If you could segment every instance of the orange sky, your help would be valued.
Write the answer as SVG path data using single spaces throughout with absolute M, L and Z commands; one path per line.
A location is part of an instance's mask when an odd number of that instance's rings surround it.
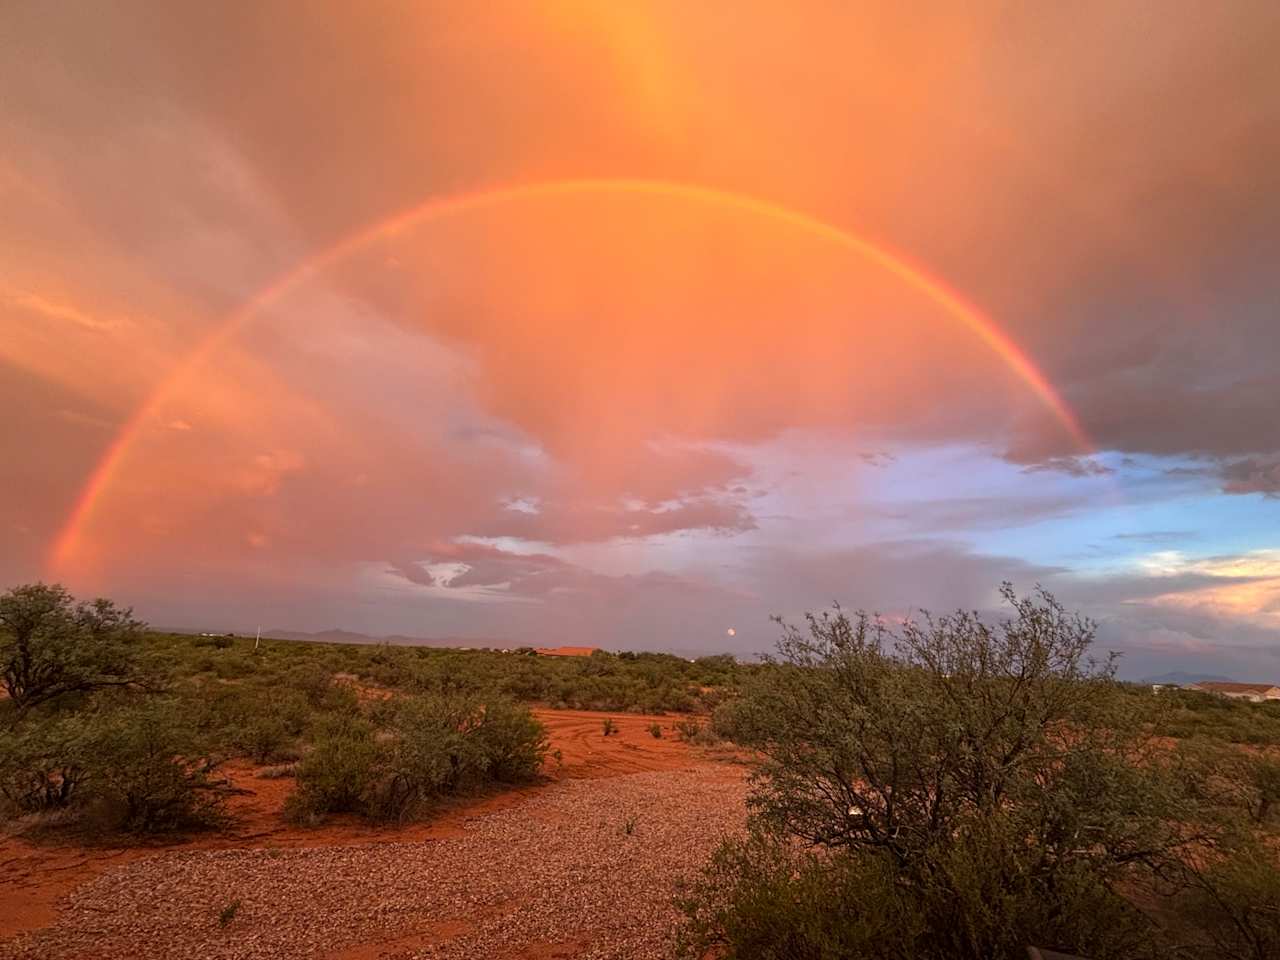
M 5 582 L 42 575 L 134 597 L 147 615 L 204 622 L 238 596 L 248 619 L 312 611 L 280 624 L 514 634 L 600 630 L 601 610 L 675 592 L 673 620 L 627 627 L 618 640 L 661 645 L 654 632 L 688 629 L 687 646 L 723 620 L 832 600 L 801 582 L 811 560 L 919 539 L 990 575 L 1067 576 L 1083 598 L 1100 561 L 1070 558 L 1048 533 L 879 529 L 879 515 L 925 515 L 875 498 L 974 499 L 961 482 L 893 483 L 878 466 L 958 450 L 983 462 L 965 478 L 1020 476 L 1008 496 L 1039 504 L 1079 497 L 1098 531 L 1158 522 L 1121 505 L 1144 501 L 1134 463 L 1169 478 L 1200 470 L 1198 493 L 1231 510 L 1269 495 L 1270 460 L 1280 449 L 1267 373 L 1277 342 L 1265 311 L 1276 232 L 1276 12 L 1269 4 L 1085 3 L 1062 11 L 990 5 L 639 3 L 368 4 L 271 2 L 242 8 L 25 6 L 6 9 L 0 114 L 0 399 L 5 400 Z M 519 192 L 433 216 L 409 215 L 434 201 L 502 187 L 582 181 L 649 186 Z M 820 512 L 815 496 L 840 505 L 841 527 L 786 562 L 782 551 Z M 945 563 L 918 601 L 987 602 L 949 589 Z M 1272 547 L 1242 534 L 1213 546 L 1223 557 Z M 1223 614 L 1269 630 L 1263 599 Z M 816 436 L 824 454 L 803 471 L 787 467 Z M 1230 568 L 1191 558 L 1187 576 Z M 1162 623 L 1129 631 L 1215 629 Z

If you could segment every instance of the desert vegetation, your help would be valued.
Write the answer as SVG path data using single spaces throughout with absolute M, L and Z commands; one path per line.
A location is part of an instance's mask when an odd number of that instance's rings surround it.
M 1280 871 L 1277 867 L 1277 766 L 1274 758 L 1236 746 L 1244 725 L 1269 714 L 1201 700 L 1143 695 L 1114 682 L 1115 659 L 1091 660 L 1094 624 L 1066 612 L 1049 594 L 1021 597 L 1004 587 L 1012 615 L 997 626 L 965 613 L 896 625 L 838 610 L 785 628 L 776 655 L 751 681 L 726 722 L 738 742 L 758 752 L 748 835 L 724 842 L 685 902 L 689 954 L 796 960 L 835 958 L 1015 958 L 1031 943 L 1102 960 L 1124 957 L 1262 958 L 1280 956 Z M 1197 736 L 1177 743 L 1164 735 L 1174 728 Z M 1188 721 L 1188 714 L 1214 718 L 1201 728 Z
M 717 705 L 746 669 L 727 656 L 692 661 L 664 654 L 601 654 L 580 658 L 541 658 L 527 650 L 511 652 L 328 644 L 156 633 L 107 599 L 77 603 L 63 587 L 33 583 L 0 596 L 0 660 L 7 697 L 0 703 L 0 812 L 6 819 L 94 834 L 161 833 L 218 826 L 232 785 L 219 772 L 229 760 L 244 759 L 297 783 L 285 811 L 296 824 L 318 824 L 331 814 L 352 814 L 377 822 L 401 822 L 422 815 L 440 800 L 537 778 L 548 748 L 544 731 L 528 710 L 529 702 L 622 712 L 707 710 Z
M 382 723 L 376 723 L 355 711 L 320 722 L 312 746 L 295 770 L 298 786 L 285 811 L 293 819 L 302 823 L 317 822 L 327 813 L 358 813 L 375 820 L 402 821 L 428 808 L 432 801 L 483 788 L 489 784 L 528 782 L 537 776 L 547 749 L 545 732 L 527 709 L 501 698 L 480 699 L 459 694 L 418 694 L 393 701 L 388 708 L 373 713 Z
M 614 811 L 594 826 L 605 844 L 627 843 L 642 888 L 663 899 L 678 885 L 675 939 L 688 956 L 797 959 L 1022 958 L 1028 943 L 1100 960 L 1122 957 L 1261 960 L 1280 955 L 1280 717 L 1277 707 L 1119 683 L 1114 658 L 1097 657 L 1093 625 L 1042 593 L 1022 598 L 1006 587 L 1008 618 L 994 625 L 969 612 L 892 624 L 837 609 L 783 629 L 776 654 L 758 664 L 646 654 L 540 657 L 529 652 L 344 645 L 157 633 L 106 599 L 80 604 L 59 587 L 36 584 L 0 597 L 0 662 L 8 695 L 0 703 L 0 812 L 15 830 L 73 840 L 195 832 L 227 825 L 238 783 L 229 766 L 279 784 L 284 818 L 305 832 L 328 821 L 393 827 L 428 817 L 451 800 L 541 778 L 549 756 L 562 760 L 531 707 L 585 707 L 572 735 L 633 762 L 640 752 L 704 747 L 698 770 L 640 773 L 645 802 L 621 788 L 580 787 L 546 801 Z M 648 858 L 669 856 L 675 795 L 657 803 L 666 782 L 733 800 L 711 834 L 683 839 L 686 864 Z M 242 889 L 229 882 L 211 908 L 219 930 L 245 925 Z M 749 763 L 746 830 L 741 825 L 742 768 L 713 762 L 716 757 Z M 577 846 L 555 843 L 568 868 Z M 645 926 L 650 949 L 668 935 Z M 514 810 L 494 821 L 515 832 Z M 620 808 L 593 798 L 630 797 Z M 494 866 L 474 863 L 478 883 Z M 676 713 L 662 723 L 641 711 Z

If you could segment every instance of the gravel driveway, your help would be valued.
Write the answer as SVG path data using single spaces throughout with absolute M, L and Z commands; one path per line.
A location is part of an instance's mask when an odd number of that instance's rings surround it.
M 0 958 L 319 958 L 345 960 L 410 957 L 457 958 L 611 958 L 637 960 L 670 956 L 671 934 L 679 917 L 670 902 L 678 878 L 694 874 L 720 836 L 743 827 L 745 787 L 739 768 L 706 763 L 691 769 L 552 783 L 515 806 L 483 814 L 467 822 L 461 835 L 438 840 L 293 849 L 248 849 L 174 852 L 124 865 L 81 886 L 69 896 L 55 926 L 0 944 Z M 224 924 L 219 917 L 237 899 L 240 904 Z

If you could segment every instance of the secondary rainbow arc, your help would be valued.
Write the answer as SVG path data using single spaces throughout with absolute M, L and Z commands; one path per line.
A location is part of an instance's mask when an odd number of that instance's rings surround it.
M 496 187 L 431 199 L 357 231 L 302 262 L 264 288 L 216 326 L 145 399 L 122 426 L 89 475 L 50 551 L 49 566 L 53 573 L 67 566 L 76 554 L 83 528 L 145 426 L 179 390 L 186 378 L 265 309 L 325 269 L 376 240 L 432 220 L 469 213 L 521 199 L 590 193 L 647 195 L 681 199 L 751 213 L 828 240 L 882 268 L 926 296 L 990 347 L 1062 425 L 1082 452 L 1093 452 L 1093 444 L 1064 400 L 1024 350 L 989 317 L 952 288 L 904 256 L 805 212 L 751 196 L 683 182 L 643 179 L 605 178 L 556 180 Z

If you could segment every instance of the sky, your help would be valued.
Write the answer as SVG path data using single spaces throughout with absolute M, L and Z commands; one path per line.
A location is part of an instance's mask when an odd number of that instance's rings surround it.
M 897 618 L 918 609 L 998 611 L 999 584 L 1045 589 L 1099 622 L 1099 650 L 1119 650 L 1125 677 L 1181 670 L 1280 682 L 1280 22 L 1270 0 L 989 3 L 494 2 L 13 3 L 0 7 L 0 587 L 41 579 L 116 598 L 165 628 L 320 630 L 692 652 L 767 651 L 784 619 L 839 603 Z

